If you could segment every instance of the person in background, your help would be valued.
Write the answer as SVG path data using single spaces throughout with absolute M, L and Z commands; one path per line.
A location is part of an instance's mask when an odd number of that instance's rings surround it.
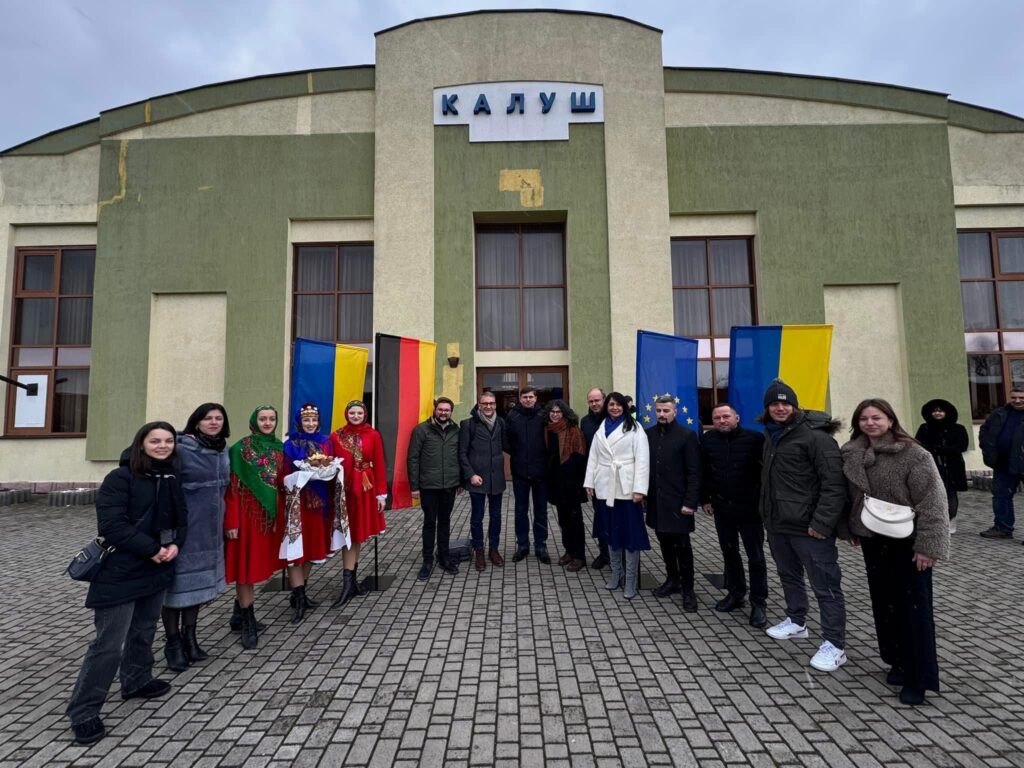
M 505 565 L 500 549 L 502 495 L 506 488 L 503 447 L 505 420 L 496 414 L 496 397 L 492 392 L 486 391 L 481 394 L 469 418 L 460 422 L 459 437 L 459 459 L 466 490 L 470 494 L 471 510 L 470 526 L 475 568 L 479 571 L 485 571 L 483 521 L 485 505 L 489 508 L 489 520 L 487 534 L 488 558 L 494 567 Z
M 901 687 L 899 701 L 910 706 L 925 703 L 925 691 L 940 691 L 933 610 L 932 574 L 935 563 L 949 556 L 948 512 L 946 508 L 946 488 L 929 454 L 902 429 L 890 404 L 882 399 L 866 399 L 857 406 L 852 417 L 851 440 L 842 447 L 843 471 L 849 483 L 852 503 L 847 517 L 851 543 L 863 550 L 880 656 L 890 668 L 886 678 L 888 684 Z M 896 538 L 869 530 L 862 521 L 865 496 L 912 508 L 914 515 L 912 532 L 906 537 Z
M 162 616 L 166 638 L 164 653 L 168 668 L 174 671 L 184 671 L 192 663 L 208 659 L 208 654 L 198 644 L 196 631 L 200 607 L 225 591 L 224 528 L 225 507 L 224 496 L 230 473 L 226 439 L 231 435 L 225 407 L 218 403 L 204 403 L 196 408 L 188 418 L 185 428 L 177 437 L 176 454 L 179 465 L 179 483 L 183 491 L 187 509 L 188 542 L 181 548 L 175 564 L 174 579 L 165 596 Z
M 967 491 L 967 483 L 965 465 L 963 454 L 969 447 L 969 440 L 966 428 L 958 423 L 958 412 L 954 405 L 948 401 L 940 399 L 927 401 L 921 409 L 921 414 L 924 421 L 917 430 L 915 438 L 932 455 L 946 491 L 950 533 L 956 533 L 956 518 L 958 510 L 958 491 Z
M 537 403 L 537 394 L 535 388 L 527 386 L 521 390 L 518 403 L 507 416 L 505 433 L 506 441 L 505 449 L 510 454 L 515 504 L 515 528 L 517 547 L 513 557 L 513 562 L 519 562 L 528 556 L 530 544 L 530 523 L 529 510 L 531 495 L 533 503 L 533 527 L 535 555 L 543 564 L 551 564 L 546 545 L 548 535 L 547 508 L 547 497 L 545 479 L 547 454 L 544 433 L 544 417 Z
M 97 530 L 107 546 L 114 548 L 89 586 L 85 606 L 94 610 L 96 637 L 87 649 L 67 710 L 76 743 L 86 745 L 99 741 L 107 733 L 99 714 L 115 674 L 120 674 L 122 700 L 165 696 L 171 684 L 152 676 L 154 661 L 152 645 L 166 590 L 173 580 L 175 559 L 186 540 L 187 522 L 185 500 L 174 472 L 175 430 L 169 423 L 156 421 L 141 426 L 118 466 L 105 477 L 96 500 Z
M 584 436 L 578 425 L 580 420 L 564 400 L 556 399 L 547 403 L 545 410 L 547 421 L 545 432 L 548 454 L 546 480 L 548 501 L 556 507 L 559 525 L 562 532 L 563 554 L 558 562 L 570 572 L 575 572 L 585 567 L 585 536 L 581 503 L 587 499 L 587 495 L 583 489 L 587 452 Z
M 648 491 L 650 466 L 647 436 L 628 413 L 625 395 L 613 391 L 606 397 L 602 422 L 590 450 L 584 482 L 585 489 L 595 502 L 595 513 L 604 523 L 603 533 L 608 541 L 611 573 L 605 587 L 612 591 L 624 584 L 624 595 L 628 600 L 636 596 L 640 552 L 651 548 L 644 521 L 643 503 Z M 623 578 L 622 555 L 625 550 L 625 574 Z
M 588 413 L 580 419 L 580 427 L 585 437 L 588 456 L 595 435 L 603 418 L 604 401 L 606 394 L 602 388 L 593 388 L 587 392 Z M 600 531 L 604 529 L 597 517 L 597 512 L 595 507 L 593 517 L 593 526 L 592 531 L 593 537 L 598 541 L 599 555 L 591 562 L 591 568 L 599 570 L 607 567 L 610 563 L 607 540 L 603 539 Z
M 979 534 L 984 538 L 1003 539 L 1012 538 L 1015 523 L 1014 496 L 1020 486 L 1021 475 L 1024 471 L 1024 457 L 1021 452 L 1024 447 L 1024 385 L 1014 384 L 1009 396 L 1009 402 L 993 411 L 984 422 L 979 432 L 979 443 L 985 465 L 993 469 L 992 499 L 993 513 L 993 525 Z
M 280 557 L 281 527 L 279 482 L 284 470 L 283 445 L 276 435 L 278 415 L 274 407 L 264 404 L 253 411 L 249 420 L 250 434 L 236 442 L 229 450 L 230 480 L 225 499 L 226 573 L 227 583 L 236 583 L 236 594 L 241 613 L 241 645 L 248 650 L 257 648 L 259 630 L 254 607 L 255 585 L 268 579 L 286 564 Z
M 656 424 L 645 430 L 650 452 L 650 481 L 646 504 L 646 522 L 655 532 L 661 546 L 666 569 L 666 581 L 653 591 L 654 596 L 663 598 L 682 590 L 682 604 L 685 611 L 694 612 L 699 608 L 694 589 L 694 564 L 690 535 L 695 529 L 695 513 L 699 503 L 699 450 L 697 434 L 677 422 L 677 408 L 673 397 L 664 395 L 656 398 L 654 405 Z

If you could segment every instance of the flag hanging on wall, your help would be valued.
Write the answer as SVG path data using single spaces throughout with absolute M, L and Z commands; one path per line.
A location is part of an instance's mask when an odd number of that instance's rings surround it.
M 299 338 L 294 343 L 291 391 L 291 408 L 286 419 L 286 432 L 293 428 L 292 419 L 300 406 L 308 402 L 315 404 L 320 410 L 322 431 L 335 430 L 345 423 L 343 410 L 345 405 L 353 399 L 363 399 L 368 358 L 368 350 L 360 347 Z
M 390 507 L 400 509 L 413 506 L 407 468 L 407 450 L 413 428 L 432 414 L 435 376 L 436 344 L 432 342 L 376 333 L 375 362 L 376 370 L 374 404 L 375 426 L 382 436 L 390 491 Z
M 636 398 L 637 418 L 643 428 L 647 428 L 655 424 L 655 400 L 663 395 L 672 395 L 677 407 L 677 421 L 687 427 L 699 432 L 700 428 L 697 406 L 697 358 L 698 342 L 693 339 L 640 330 L 637 334 Z
M 738 410 L 743 426 L 756 429 L 760 428 L 755 419 L 764 412 L 763 394 L 773 379 L 780 378 L 796 391 L 800 409 L 823 410 L 826 403 L 832 330 L 832 325 L 783 325 L 779 326 L 751 326 L 733 327 L 731 332 L 729 372 L 729 401 Z

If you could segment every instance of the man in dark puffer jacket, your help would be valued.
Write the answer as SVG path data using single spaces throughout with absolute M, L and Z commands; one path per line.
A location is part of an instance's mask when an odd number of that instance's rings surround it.
M 822 671 L 833 671 L 846 662 L 845 645 L 845 606 L 836 546 L 836 527 L 847 505 L 847 491 L 839 448 L 832 436 L 840 424 L 825 413 L 799 410 L 796 392 L 777 378 L 768 388 L 764 396 L 766 437 L 763 464 L 760 509 L 785 595 L 788 618 L 767 630 L 770 637 L 781 640 L 809 637 L 805 622 L 808 606 L 804 578 L 805 571 L 817 598 L 821 619 L 823 643 L 811 661 L 811 666 Z

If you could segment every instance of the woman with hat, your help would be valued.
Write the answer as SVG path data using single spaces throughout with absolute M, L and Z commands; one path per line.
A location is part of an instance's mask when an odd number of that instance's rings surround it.
M 904 705 L 924 704 L 926 691 L 940 691 L 932 601 L 932 567 L 949 556 L 948 518 L 945 489 L 930 454 L 903 430 L 889 402 L 875 398 L 862 401 L 852 415 L 851 440 L 842 447 L 843 471 L 848 481 L 852 499 L 848 521 L 851 543 L 863 550 L 880 656 L 890 667 L 886 680 L 890 685 L 902 687 L 898 698 Z M 889 502 L 889 510 L 880 509 L 880 502 Z
M 352 544 L 343 551 L 343 578 L 341 592 L 331 607 L 339 607 L 354 596 L 363 594 L 356 578 L 361 543 L 385 530 L 384 510 L 387 497 L 387 483 L 383 444 L 380 434 L 366 422 L 367 409 L 362 401 L 352 400 L 345 407 L 346 424 L 331 434 L 332 453 L 342 459 L 344 493 Z
M 915 437 L 932 455 L 946 490 L 949 518 L 950 533 L 956 533 L 956 518 L 958 510 L 958 491 L 967 491 L 967 480 L 963 453 L 969 449 L 969 440 L 967 431 L 963 425 L 958 424 L 958 411 L 951 402 L 941 399 L 933 399 L 924 404 L 921 410 L 921 414 L 924 421 L 917 430 Z

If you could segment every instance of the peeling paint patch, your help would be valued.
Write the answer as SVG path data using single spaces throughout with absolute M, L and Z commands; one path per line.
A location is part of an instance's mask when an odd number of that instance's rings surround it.
M 200 192 L 207 191 L 213 189 L 213 185 L 206 185 L 198 187 L 198 191 L 202 191 Z
M 307 72 L 307 94 L 314 94 L 313 83 L 313 77 L 312 72 Z
M 462 404 L 461 395 L 464 383 L 464 366 L 461 361 L 456 368 L 452 368 L 445 362 L 442 371 L 442 396 L 448 397 L 457 405 Z M 446 344 L 446 357 L 460 357 L 460 344 L 456 342 Z
M 148 125 L 152 123 L 152 104 L 151 100 L 146 100 L 144 107 L 144 123 Z
M 118 170 L 119 191 L 109 199 L 105 200 L 99 201 L 97 205 L 97 219 L 99 219 L 101 212 L 105 206 L 121 202 L 125 199 L 127 182 L 127 164 L 128 140 L 124 139 L 120 141 L 119 149 Z
M 499 176 L 499 191 L 506 192 L 518 192 L 520 196 L 520 205 L 529 208 L 543 207 L 544 191 L 541 179 L 541 173 L 539 169 L 501 169 Z

